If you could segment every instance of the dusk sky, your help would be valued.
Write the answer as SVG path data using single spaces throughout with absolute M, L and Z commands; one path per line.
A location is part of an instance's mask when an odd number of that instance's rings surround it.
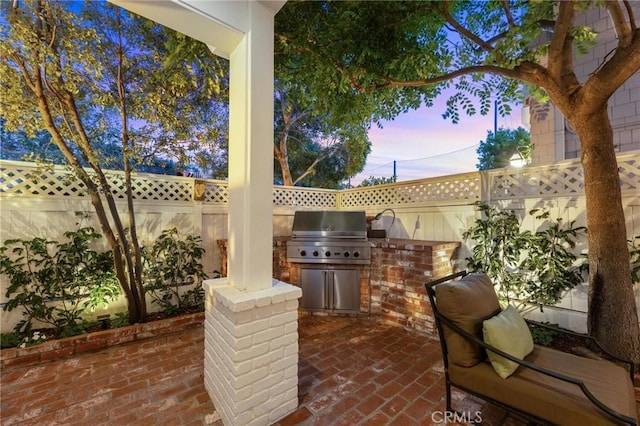
M 393 163 L 395 159 L 398 181 L 402 181 L 467 172 L 476 170 L 477 158 L 476 150 L 479 143 L 487 138 L 487 131 L 494 131 L 494 117 L 493 110 L 486 116 L 479 115 L 469 116 L 461 112 L 459 124 L 452 124 L 450 120 L 443 119 L 442 115 L 446 109 L 447 96 L 443 96 L 435 100 L 433 107 L 412 111 L 397 117 L 395 121 L 385 122 L 383 129 L 373 125 L 369 133 L 372 149 L 363 172 L 350 180 L 352 185 L 358 185 L 363 179 L 371 176 L 382 177 L 391 177 L 393 173 Z M 514 106 L 511 116 L 503 117 L 498 116 L 498 127 L 515 128 L 521 126 L 521 118 L 520 107 Z

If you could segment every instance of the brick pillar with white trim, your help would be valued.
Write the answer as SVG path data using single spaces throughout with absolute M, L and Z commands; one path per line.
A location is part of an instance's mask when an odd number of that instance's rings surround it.
M 205 331 L 205 358 L 204 365 L 205 387 L 225 425 L 270 425 L 294 411 L 298 405 L 297 389 L 298 357 L 298 300 L 301 296 L 301 289 L 274 279 L 272 288 L 249 293 L 241 291 L 228 283 L 226 278 L 204 281 L 206 296 Z

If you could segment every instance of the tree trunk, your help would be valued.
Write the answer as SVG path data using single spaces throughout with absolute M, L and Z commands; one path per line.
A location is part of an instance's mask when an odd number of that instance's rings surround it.
M 604 346 L 615 354 L 624 357 L 632 357 L 636 363 L 640 362 L 640 330 L 631 277 L 624 214 L 621 199 L 621 193 L 618 169 L 613 141 L 614 140 L 606 103 L 594 112 L 582 114 L 578 111 L 572 115 L 570 121 L 580 137 L 582 154 L 581 162 L 583 167 L 587 209 L 587 223 L 589 238 L 589 294 L 588 327 L 589 333 L 596 337 Z
M 88 191 L 102 231 L 112 250 L 114 257 L 114 268 L 117 279 L 126 297 L 129 317 L 134 319 L 139 318 L 139 302 L 136 301 L 131 287 L 126 279 L 120 248 L 109 223 L 104 205 L 101 198 L 99 189 L 82 168 L 77 158 L 67 145 L 55 122 L 50 105 L 50 101 L 45 94 L 43 82 L 45 77 L 40 71 L 40 66 L 35 66 L 34 71 L 33 85 L 31 86 L 32 92 L 36 99 L 38 110 L 42 117 L 45 129 L 51 134 L 53 142 L 61 151 L 74 170 L 76 175 L 85 185 Z M 77 122 L 75 127 L 78 138 L 82 139 L 79 133 L 85 131 L 81 122 Z M 34 55 L 38 56 L 38 50 L 34 49 Z M 25 79 L 30 79 L 29 75 L 25 73 Z M 69 94 L 69 98 L 73 97 Z M 73 107 L 73 103 L 69 104 Z
M 285 149 L 278 148 L 278 145 L 274 145 L 274 152 L 277 159 L 281 168 L 282 177 L 283 181 L 283 185 L 288 186 L 294 186 L 288 162 L 288 155 L 286 149 L 286 136 L 282 135 L 280 143 L 281 148 L 284 144 Z
M 119 7 L 117 12 L 118 32 L 118 44 L 117 55 L 118 59 L 116 80 L 117 84 L 122 128 L 122 133 L 121 137 L 128 217 L 128 226 L 130 237 L 130 247 L 126 246 L 127 242 L 126 235 L 121 235 L 125 257 L 129 275 L 131 291 L 137 302 L 137 318 L 130 317 L 131 324 L 136 320 L 145 322 L 147 315 L 144 284 L 142 277 L 142 267 L 141 252 L 138 238 L 132 187 L 132 171 L 130 153 L 132 149 L 130 142 L 128 130 L 128 117 L 123 67 L 124 60 L 121 15 L 122 11 Z

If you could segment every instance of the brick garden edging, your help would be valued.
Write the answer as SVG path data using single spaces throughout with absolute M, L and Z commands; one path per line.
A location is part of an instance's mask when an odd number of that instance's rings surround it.
M 10 348 L 0 350 L 0 369 L 12 366 L 26 366 L 62 357 L 96 350 L 129 342 L 138 341 L 161 335 L 173 333 L 203 326 L 204 318 L 204 311 L 170 318 L 101 331 L 45 342 L 39 345 L 23 348 Z

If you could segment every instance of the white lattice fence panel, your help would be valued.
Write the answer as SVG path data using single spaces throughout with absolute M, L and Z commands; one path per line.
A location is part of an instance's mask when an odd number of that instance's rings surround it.
M 397 188 L 383 185 L 369 187 L 365 190 L 352 191 L 348 191 L 342 194 L 341 201 L 341 207 L 344 208 L 361 207 L 396 204 L 396 194 Z
M 580 161 L 575 160 L 570 162 L 556 163 L 546 166 L 533 166 L 520 169 L 506 168 L 487 172 L 489 177 L 489 199 L 496 200 L 513 198 L 542 197 L 584 195 L 584 174 Z M 636 193 L 640 187 L 640 154 L 635 153 L 631 154 L 622 154 L 617 157 L 621 189 L 622 193 Z
M 325 208 L 337 208 L 337 191 L 308 189 L 284 187 L 275 187 L 273 193 L 273 200 L 274 206 L 285 207 Z
M 205 198 L 204 199 L 205 203 L 220 204 L 227 204 L 229 195 L 228 188 L 228 184 L 220 182 L 213 183 L 208 181 L 206 184 Z
M 139 175 L 132 178 L 132 188 L 133 198 L 137 200 L 190 201 L 192 200 L 193 183 L 192 179 L 176 178 L 169 178 L 162 175 Z M 125 198 L 124 175 L 119 173 L 109 173 L 108 178 L 114 197 L 121 198 Z
M 421 203 L 442 202 L 459 201 L 474 202 L 480 200 L 481 192 L 481 179 L 479 173 L 475 173 L 471 175 L 452 176 L 447 179 L 437 179 L 427 180 L 413 184 L 398 188 L 398 192 L 400 196 L 399 200 L 401 204 L 412 203 Z
M 619 156 L 618 159 L 619 173 L 622 193 L 629 192 L 637 195 L 640 190 L 640 154 L 633 156 Z
M 545 197 L 579 195 L 584 193 L 583 170 L 578 160 L 543 166 L 527 167 L 523 169 L 508 168 L 485 172 L 489 186 L 483 193 L 481 173 L 471 173 L 341 191 L 304 188 L 274 187 L 273 194 L 274 206 L 314 208 L 362 208 L 378 206 L 473 202 L 482 199 L 482 194 L 486 193 L 489 200 L 529 197 Z M 38 168 L 35 164 L 15 161 L 0 161 L 0 192 L 1 196 L 52 197 L 83 197 L 87 195 L 85 185 L 62 166 L 51 169 Z M 144 174 L 134 175 L 132 186 L 134 198 L 140 200 L 176 201 L 189 202 L 193 199 L 194 182 L 191 178 Z M 618 154 L 619 173 L 622 193 L 636 194 L 640 188 L 640 153 Z M 228 204 L 228 187 L 226 182 L 206 180 L 205 203 Z M 124 176 L 122 172 L 109 171 L 106 175 L 115 198 L 125 199 Z
M 502 169 L 498 172 L 490 172 L 490 199 L 502 199 L 528 197 L 540 197 L 580 195 L 584 193 L 584 180 L 582 166 L 578 163 L 566 164 L 561 167 L 528 167 L 524 169 Z
M 64 197 L 87 197 L 86 186 L 70 172 L 61 167 L 47 168 L 39 168 L 31 163 L 9 162 L 3 161 L 0 166 L 0 192 L 5 195 Z M 143 175 L 134 175 L 132 181 L 132 189 L 134 200 L 191 201 L 193 184 L 192 179 L 145 174 Z M 111 189 L 112 196 L 117 199 L 126 199 L 126 190 L 123 172 L 106 171 L 105 175 Z M 92 172 L 88 172 L 92 176 L 96 177 Z
M 396 184 L 375 186 L 354 190 L 343 191 L 341 207 L 345 208 L 390 205 L 400 206 L 414 204 L 424 204 L 444 202 L 474 202 L 480 200 L 481 194 L 481 178 L 479 173 L 464 174 L 407 182 Z
M 0 193 L 4 196 L 12 195 L 41 197 L 45 196 L 58 197 L 65 197 L 72 196 L 79 197 L 86 196 L 85 186 L 82 182 L 74 178 L 72 174 L 60 168 L 50 169 L 39 169 L 34 165 L 30 163 L 8 162 L 3 161 L 0 166 Z
M 294 207 L 317 208 L 336 208 L 337 191 L 302 188 L 296 188 L 274 187 L 273 194 L 273 205 L 279 207 Z M 205 202 L 215 204 L 228 204 L 228 187 L 226 183 L 222 182 L 211 183 L 207 182 L 205 197 Z

